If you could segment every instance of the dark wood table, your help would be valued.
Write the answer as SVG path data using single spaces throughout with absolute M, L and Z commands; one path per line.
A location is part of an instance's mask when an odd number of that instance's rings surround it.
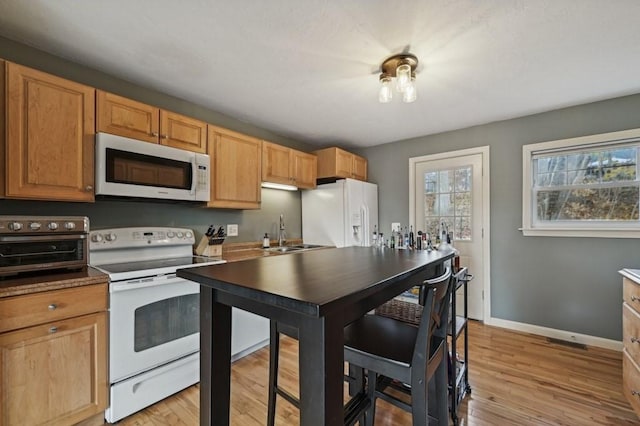
M 236 307 L 299 328 L 300 421 L 303 426 L 319 425 L 334 426 L 343 423 L 343 330 L 344 326 L 402 292 L 443 271 L 443 262 L 453 257 L 454 252 L 396 250 L 359 247 L 348 247 L 307 251 L 288 255 L 265 257 L 239 262 L 183 269 L 178 271 L 178 276 L 201 283 L 200 326 L 201 346 L 200 425 L 229 425 L 230 406 L 231 306 Z

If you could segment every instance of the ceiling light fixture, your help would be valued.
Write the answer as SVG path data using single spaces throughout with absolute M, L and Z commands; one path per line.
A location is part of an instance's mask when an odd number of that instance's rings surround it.
M 387 103 L 391 101 L 393 97 L 393 92 L 392 79 L 395 78 L 395 87 L 398 92 L 402 94 L 402 101 L 407 103 L 414 102 L 417 97 L 417 93 L 415 85 L 415 71 L 418 65 L 418 60 L 416 56 L 411 54 L 399 54 L 390 57 L 383 62 L 381 66 L 381 73 L 379 78 L 381 85 L 379 93 L 379 101 L 382 103 Z

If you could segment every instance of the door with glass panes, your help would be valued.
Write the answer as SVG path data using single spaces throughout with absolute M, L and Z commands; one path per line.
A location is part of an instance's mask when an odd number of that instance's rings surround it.
M 434 239 L 444 229 L 453 235 L 452 244 L 459 252 L 461 266 L 466 266 L 474 278 L 468 288 L 468 317 L 479 320 L 484 320 L 483 297 L 483 239 L 482 176 L 482 153 L 441 159 L 415 162 L 415 221 L 417 229 L 427 233 Z M 462 306 L 458 306 L 458 312 L 462 312 Z M 460 296 L 457 301 L 463 301 Z

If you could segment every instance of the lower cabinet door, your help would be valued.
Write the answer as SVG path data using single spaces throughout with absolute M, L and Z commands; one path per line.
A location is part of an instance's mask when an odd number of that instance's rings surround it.
M 628 351 L 624 348 L 623 353 L 623 391 L 627 399 L 636 413 L 640 416 L 640 369 L 631 357 Z
M 108 404 L 106 317 L 106 311 L 0 334 L 0 425 L 72 425 L 105 410 Z

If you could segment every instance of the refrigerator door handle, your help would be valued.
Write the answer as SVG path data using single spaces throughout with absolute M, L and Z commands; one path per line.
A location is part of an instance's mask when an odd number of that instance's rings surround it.
M 363 205 L 361 208 L 361 231 L 360 229 L 361 237 L 361 246 L 370 246 L 369 223 L 369 216 L 367 206 Z

